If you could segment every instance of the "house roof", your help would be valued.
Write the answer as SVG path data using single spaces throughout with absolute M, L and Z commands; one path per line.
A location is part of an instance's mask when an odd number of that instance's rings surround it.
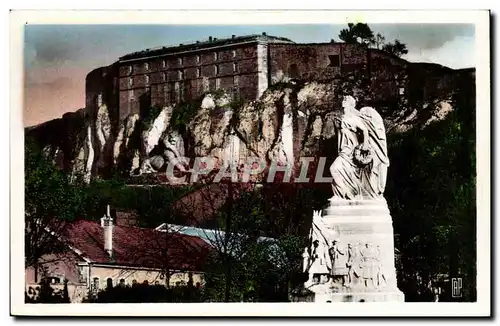
M 82 256 L 94 263 L 125 266 L 155 268 L 179 270 L 202 271 L 212 249 L 206 242 L 198 237 L 175 233 L 167 233 L 143 228 L 114 225 L 113 230 L 113 255 L 111 259 L 104 250 L 104 232 L 99 222 L 81 220 L 69 224 L 64 228 L 61 237 L 66 243 L 81 252 Z

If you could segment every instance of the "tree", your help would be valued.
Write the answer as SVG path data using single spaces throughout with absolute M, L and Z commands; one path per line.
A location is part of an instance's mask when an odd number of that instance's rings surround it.
M 386 39 L 381 33 L 374 34 L 370 27 L 365 23 L 348 23 L 348 28 L 342 29 L 339 34 L 339 38 L 346 43 L 351 44 L 360 44 L 367 47 L 374 46 L 378 49 L 382 49 L 382 50 L 399 57 L 403 55 L 408 53 L 406 45 L 397 39 L 392 43 L 385 43 Z
M 355 44 L 357 43 L 357 39 L 353 28 L 354 26 L 354 24 L 352 23 L 348 23 L 348 28 L 346 29 L 342 29 L 339 34 L 339 39 L 349 44 Z
M 375 37 L 370 27 L 365 23 L 358 23 L 354 24 L 352 23 L 348 23 L 348 29 L 342 29 L 339 34 L 339 38 L 346 43 L 351 44 L 361 44 L 365 46 L 373 45 L 375 42 Z
M 67 222 L 86 216 L 88 211 L 92 210 L 94 201 L 87 196 L 82 178 L 75 178 L 74 182 L 70 182 L 69 176 L 59 170 L 43 156 L 35 141 L 27 139 L 25 148 L 25 267 L 35 267 L 35 272 L 41 263 L 47 263 L 40 260 L 47 255 L 60 253 L 65 249 L 57 236 L 62 230 Z
M 409 53 L 405 44 L 400 42 L 397 38 L 393 43 L 389 43 L 385 44 L 382 46 L 382 50 L 394 55 L 400 57 L 403 55 Z
M 374 40 L 374 44 L 377 49 L 381 49 L 381 48 L 384 44 L 386 39 L 381 33 L 377 33 Z
M 456 277 L 463 278 L 464 289 L 462 301 L 476 301 L 476 221 L 475 136 L 475 126 L 474 117 L 475 107 L 474 80 L 461 80 L 451 99 L 451 105 L 454 109 L 444 120 L 432 123 L 424 128 L 415 128 L 406 133 L 390 135 L 388 141 L 391 164 L 388 178 L 386 196 L 393 217 L 395 233 L 399 234 L 397 246 L 401 253 L 402 268 L 398 276 L 398 282 L 408 301 L 428 301 L 432 299 L 432 283 Z M 442 288 L 449 293 L 439 299 L 445 301 L 453 300 L 449 294 L 451 287 L 449 283 Z

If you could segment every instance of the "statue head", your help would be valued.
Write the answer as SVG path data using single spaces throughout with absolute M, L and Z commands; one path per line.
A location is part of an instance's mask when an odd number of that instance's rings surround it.
M 354 110 L 356 105 L 356 101 L 354 97 L 349 95 L 347 95 L 343 97 L 342 106 L 345 110 Z

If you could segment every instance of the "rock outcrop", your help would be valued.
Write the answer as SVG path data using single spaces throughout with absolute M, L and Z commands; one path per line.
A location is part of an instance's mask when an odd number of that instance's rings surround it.
M 184 108 L 169 106 L 162 108 L 157 115 L 148 121 L 135 113 L 116 123 L 109 115 L 110 110 L 105 106 L 100 107 L 94 118 L 83 109 L 66 115 L 62 118 L 26 130 L 26 134 L 38 140 L 47 156 L 56 160 L 56 164 L 71 173 L 83 175 L 87 181 L 95 177 L 105 178 L 117 171 L 126 175 L 138 175 L 165 171 L 170 161 L 178 170 L 190 170 L 186 155 L 190 158 L 206 156 L 215 158 L 217 166 L 226 166 L 230 163 L 241 165 L 250 157 L 258 157 L 268 162 L 275 161 L 282 165 L 296 164 L 302 156 L 329 156 L 324 151 L 335 147 L 335 137 L 334 117 L 340 107 L 338 91 L 333 83 L 312 82 L 300 85 L 291 81 L 273 86 L 264 93 L 258 101 L 237 105 L 226 94 L 207 94 L 199 102 L 190 104 L 194 111 L 189 121 L 173 121 L 176 114 Z M 445 118 L 453 109 L 450 100 L 450 93 L 432 101 L 411 106 L 406 100 L 399 103 L 399 109 L 390 111 L 375 107 L 384 118 L 389 133 L 403 132 L 416 126 L 422 126 Z

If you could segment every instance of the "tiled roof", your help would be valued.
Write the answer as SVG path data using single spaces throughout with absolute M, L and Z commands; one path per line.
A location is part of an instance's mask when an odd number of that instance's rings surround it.
M 89 221 L 81 220 L 65 226 L 61 237 L 77 250 L 81 251 L 83 256 L 95 263 L 154 268 L 166 268 L 176 270 L 202 271 L 212 249 L 207 243 L 198 237 L 175 233 L 166 233 L 144 228 L 121 226 L 113 226 L 113 256 L 111 260 L 104 250 L 104 233 L 100 223 Z

